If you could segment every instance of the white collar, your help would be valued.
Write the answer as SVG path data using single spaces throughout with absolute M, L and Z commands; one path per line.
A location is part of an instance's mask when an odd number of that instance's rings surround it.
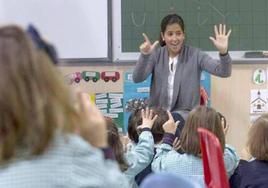
M 178 55 L 174 57 L 172 58 L 173 57 L 169 57 L 169 70 L 172 74 L 172 72 L 174 73 L 176 70 L 176 68 L 178 60 Z M 173 66 L 173 71 L 172 71 L 171 70 L 171 66 Z M 174 63 L 173 64 L 173 65 L 170 64 Z
M 180 55 L 178 55 L 174 57 L 169 57 L 169 63 L 170 65 L 173 61 L 174 64 L 176 64 L 178 60 L 178 56 Z

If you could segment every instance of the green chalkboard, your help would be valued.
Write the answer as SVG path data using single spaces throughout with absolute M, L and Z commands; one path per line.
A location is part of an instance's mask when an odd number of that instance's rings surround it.
M 176 13 L 181 16 L 185 20 L 186 42 L 189 45 L 195 46 L 207 51 L 214 51 L 216 50 L 208 37 L 214 36 L 213 24 L 226 23 L 228 27 L 232 29 L 232 33 L 229 42 L 229 50 L 234 51 L 259 50 L 268 50 L 268 0 L 121 0 L 122 52 L 138 52 L 139 46 L 143 40 L 142 33 L 145 32 L 149 37 L 153 41 L 158 39 L 160 31 L 160 23 L 162 18 L 169 13 Z

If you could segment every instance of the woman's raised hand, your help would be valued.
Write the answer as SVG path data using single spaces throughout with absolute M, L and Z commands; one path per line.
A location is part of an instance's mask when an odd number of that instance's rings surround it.
M 226 54 L 228 51 L 228 43 L 229 37 L 231 33 L 231 30 L 228 30 L 227 34 L 226 31 L 226 25 L 224 24 L 219 24 L 219 26 L 218 28 L 215 24 L 214 29 L 215 37 L 210 37 L 210 39 L 218 50 L 219 50 L 220 54 Z
M 159 42 L 160 41 L 155 41 L 152 45 L 151 42 L 145 33 L 144 33 L 142 34 L 144 38 L 144 42 L 140 45 L 140 52 L 143 54 L 150 54 L 152 51 L 156 46 Z

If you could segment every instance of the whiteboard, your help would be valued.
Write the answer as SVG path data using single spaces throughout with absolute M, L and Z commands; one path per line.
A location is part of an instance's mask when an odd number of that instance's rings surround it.
M 0 0 L 0 24 L 18 24 L 25 28 L 30 23 L 36 26 L 44 38 L 54 44 L 57 49 L 60 58 L 108 58 L 108 0 Z

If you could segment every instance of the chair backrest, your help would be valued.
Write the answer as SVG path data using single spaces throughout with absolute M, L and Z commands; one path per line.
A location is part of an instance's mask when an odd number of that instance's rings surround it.
M 214 134 L 207 130 L 203 128 L 198 128 L 201 149 L 204 173 L 205 184 L 206 184 L 208 188 L 230 188 L 227 175 L 224 164 L 222 149 L 218 139 Z
M 207 92 L 204 87 L 201 86 L 200 89 L 200 105 L 202 105 L 207 106 L 208 104 L 209 97 L 207 93 Z
M 198 184 L 198 183 L 194 181 L 178 175 L 164 172 L 160 172 L 162 173 L 156 173 L 152 174 L 145 178 L 145 179 L 141 184 L 140 188 L 201 188 L 202 186 Z

